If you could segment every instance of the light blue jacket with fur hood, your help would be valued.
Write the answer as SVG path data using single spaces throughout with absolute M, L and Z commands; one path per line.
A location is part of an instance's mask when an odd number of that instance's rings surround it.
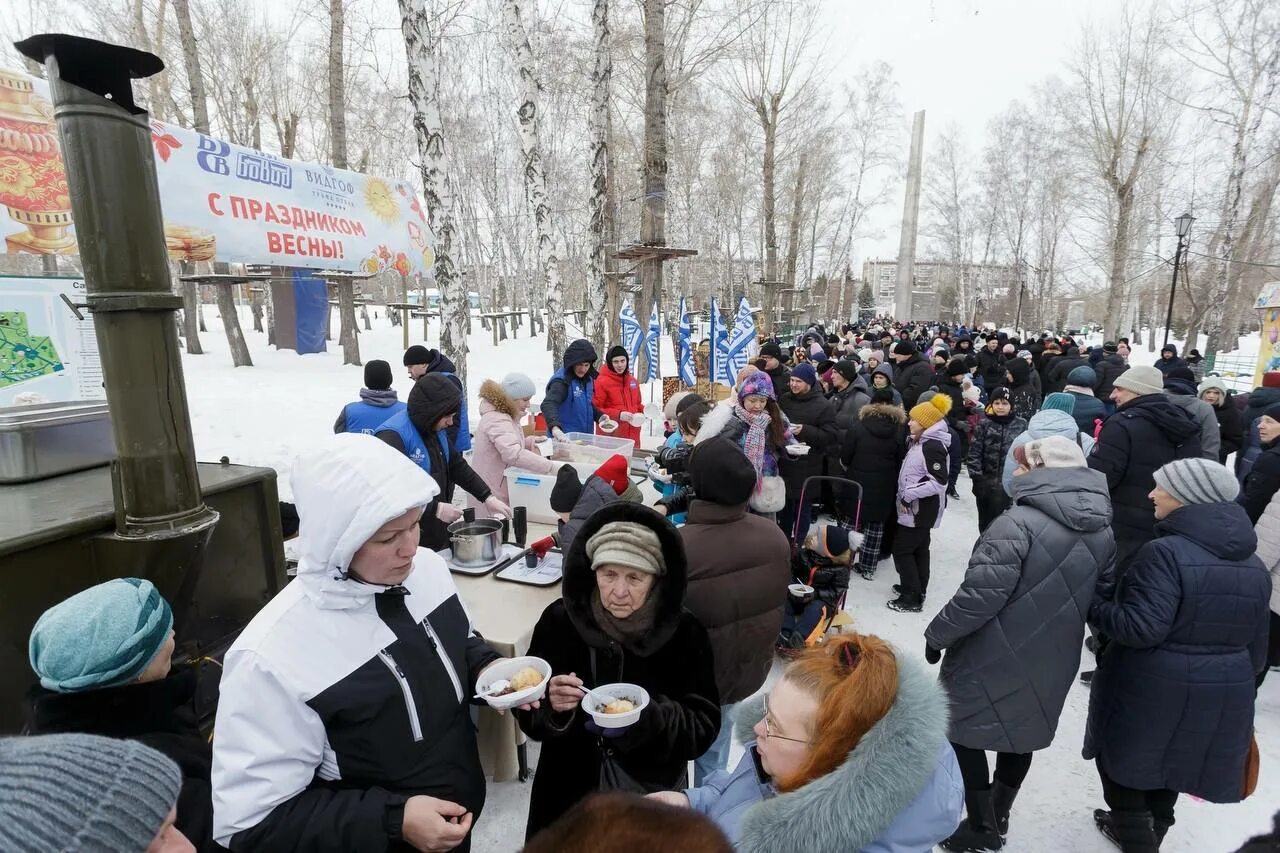
M 847 760 L 830 774 L 782 795 L 758 772 L 753 727 L 763 716 L 763 698 L 745 700 L 736 714 L 735 732 L 748 748 L 735 770 L 713 774 L 704 786 L 685 790 L 692 808 L 715 821 L 742 853 L 924 853 L 953 833 L 964 815 L 964 787 L 956 758 L 946 738 L 948 723 L 947 696 L 919 662 L 898 654 L 899 692 L 890 710 L 851 751 Z

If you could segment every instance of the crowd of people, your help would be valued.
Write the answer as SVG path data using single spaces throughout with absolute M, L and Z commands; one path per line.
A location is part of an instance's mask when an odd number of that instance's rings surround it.
M 530 545 L 563 552 L 561 595 L 536 620 L 527 652 L 551 665 L 545 695 L 513 710 L 518 726 L 541 746 L 525 827 L 526 851 L 622 850 L 653 843 L 672 851 L 999 851 L 1035 753 L 1053 744 L 1067 695 L 1079 676 L 1091 693 L 1082 757 L 1095 763 L 1105 803 L 1091 818 L 1124 853 L 1153 853 L 1173 830 L 1178 796 L 1237 803 L 1256 784 L 1255 695 L 1271 667 L 1280 666 L 1280 373 L 1246 396 L 1167 346 L 1154 367 L 1127 364 L 1128 340 L 1090 348 L 1068 336 L 1018 336 L 885 319 L 763 342 L 722 402 L 682 391 L 663 404 L 664 452 L 648 471 L 659 498 L 648 506 L 624 456 L 611 457 L 588 476 L 548 459 L 526 427 L 538 385 L 520 372 L 482 381 L 474 430 L 463 384 L 441 352 L 414 345 L 403 356 L 413 389 L 398 401 L 387 361 L 368 362 L 359 399 L 342 408 L 329 444 L 298 459 L 291 476 L 299 527 L 297 576 L 243 630 L 222 660 L 214 737 L 205 737 L 193 712 L 199 667 L 175 661 L 171 606 L 146 579 L 111 579 L 48 609 L 31 631 L 27 737 L 0 739 L 0 848 L 7 850 L 467 850 L 487 797 L 472 714 L 485 671 L 502 658 L 475 629 L 443 558 L 460 488 L 480 516 L 510 516 L 507 468 L 554 476 L 555 533 Z M 977 507 L 977 536 L 963 580 L 921 630 L 918 649 L 897 648 L 870 633 L 799 629 L 815 591 L 819 610 L 891 559 L 898 578 L 889 609 L 920 614 L 930 591 L 932 539 L 965 475 Z M 625 350 L 575 341 L 567 347 L 537 406 L 546 438 L 598 432 L 638 442 L 649 417 Z M 602 729 L 581 705 L 591 689 L 619 681 L 643 686 L 650 700 L 633 725 Z M 730 765 L 734 737 L 746 750 Z

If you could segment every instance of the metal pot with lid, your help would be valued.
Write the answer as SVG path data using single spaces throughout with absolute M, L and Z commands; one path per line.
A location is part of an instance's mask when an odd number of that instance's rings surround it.
M 452 561 L 457 566 L 481 566 L 495 563 L 501 556 L 502 536 L 501 532 L 502 522 L 497 519 L 481 519 L 472 521 L 463 520 L 452 523 L 447 527 L 450 537 Z

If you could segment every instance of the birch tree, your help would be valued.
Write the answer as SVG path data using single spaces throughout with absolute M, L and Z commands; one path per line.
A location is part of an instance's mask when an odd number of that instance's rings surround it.
M 534 55 L 523 20 L 522 0 L 506 0 L 504 7 L 505 26 L 517 66 L 520 83 L 520 104 L 517 113 L 519 123 L 526 197 L 534 219 L 545 288 L 545 305 L 547 316 L 547 349 L 554 353 L 561 353 L 566 345 L 561 281 L 551 205 L 548 197 L 541 142 L 539 105 L 541 100 L 541 89 Z
M 1128 280 L 1135 248 L 1133 242 L 1136 218 L 1141 207 L 1137 191 L 1141 179 L 1148 170 L 1170 124 L 1172 104 L 1165 94 L 1173 85 L 1167 64 L 1161 59 L 1162 37 L 1159 22 L 1152 16 L 1140 21 L 1134 6 L 1127 6 L 1119 23 L 1108 33 L 1085 32 L 1079 57 L 1072 69 L 1076 87 L 1075 103 L 1065 105 L 1065 112 L 1074 118 L 1074 129 L 1085 150 L 1085 157 L 1100 181 L 1106 208 L 1106 267 L 1107 289 L 1104 328 L 1108 338 L 1120 337 L 1125 312 Z
M 439 31 L 433 31 L 433 21 L 425 0 L 399 0 L 402 33 L 405 43 L 408 62 L 408 86 L 420 161 L 420 169 L 427 209 L 428 226 L 436 238 L 434 276 L 441 295 L 442 328 L 440 334 L 440 350 L 455 363 L 465 389 L 467 368 L 467 331 L 469 308 L 465 285 L 455 269 L 452 258 L 455 229 L 452 189 L 449 180 L 445 131 L 439 103 Z
M 609 0 L 593 0 L 592 19 L 594 42 L 594 62 L 592 71 L 590 232 L 592 236 L 592 248 L 588 282 L 587 335 L 598 352 L 604 352 L 609 342 L 613 319 L 606 306 L 617 299 L 607 300 L 606 295 L 618 287 L 617 277 L 610 277 L 607 253 L 613 246 L 613 227 L 614 213 L 609 204 L 608 191 L 609 172 L 610 96 L 612 72 L 609 20 Z

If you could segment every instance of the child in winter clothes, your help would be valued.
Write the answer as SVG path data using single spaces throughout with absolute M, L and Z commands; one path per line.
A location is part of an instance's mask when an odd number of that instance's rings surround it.
M 966 466 L 972 482 L 973 493 L 977 504 L 979 532 L 983 532 L 991 523 L 1009 507 L 1009 499 L 1000 482 L 1005 459 L 1011 449 L 1015 438 L 1027 429 L 1027 421 L 1013 413 L 1006 388 L 993 388 L 986 411 L 986 417 L 977 424 L 966 460 Z
M 930 576 L 930 544 L 932 528 L 939 526 L 945 509 L 951 434 L 944 418 L 952 406 L 950 396 L 936 394 L 910 409 L 908 448 L 898 478 L 898 530 L 893 547 L 895 566 L 901 582 L 894 587 L 899 596 L 886 604 L 891 609 L 901 612 L 920 612 Z
M 692 443 L 705 415 L 712 409 L 709 404 L 696 395 L 688 395 L 675 407 L 676 430 L 664 441 L 664 447 L 673 448 Z M 655 466 L 650 469 L 650 477 L 661 498 L 667 498 L 676 493 L 680 486 L 674 482 L 669 473 Z M 679 512 L 667 516 L 673 525 L 679 525 L 685 522 L 687 513 Z
M 1032 369 L 1030 363 L 1022 359 L 1015 358 L 1005 362 L 1010 401 L 1014 414 L 1028 420 L 1038 411 L 1040 404 L 1040 397 L 1031 382 Z

